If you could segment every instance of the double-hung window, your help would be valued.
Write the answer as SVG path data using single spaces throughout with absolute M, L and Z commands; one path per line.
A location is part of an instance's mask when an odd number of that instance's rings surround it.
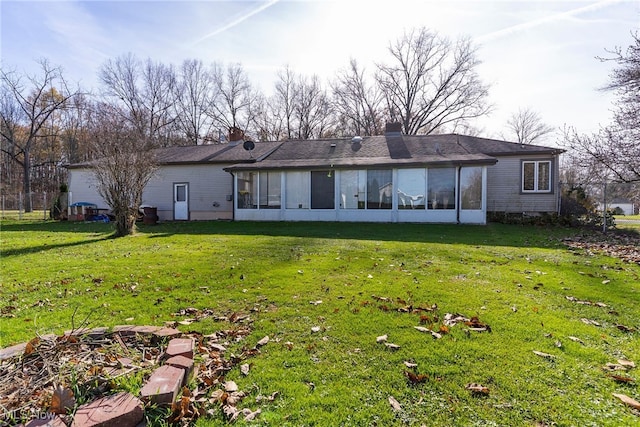
M 551 192 L 551 166 L 552 162 L 548 159 L 543 161 L 522 161 L 522 192 L 527 193 L 534 193 L 538 192 L 543 193 L 547 193 Z

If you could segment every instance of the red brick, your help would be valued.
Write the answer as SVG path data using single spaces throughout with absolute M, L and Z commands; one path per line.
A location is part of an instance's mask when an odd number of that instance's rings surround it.
M 183 369 L 185 374 L 183 381 L 183 385 L 186 385 L 193 371 L 194 366 L 194 362 L 192 358 L 189 358 L 184 356 L 178 355 L 179 356 L 174 356 L 165 361 L 165 365 L 169 365 L 178 368 Z
M 9 359 L 16 356 L 20 355 L 25 352 L 24 351 L 27 343 L 22 343 L 9 347 L 0 350 L 0 361 L 2 360 Z
M 28 422 L 25 427 L 66 427 L 66 425 L 60 417 L 51 414 L 51 418 L 46 418 L 34 419 Z
M 182 356 L 193 359 L 194 343 L 193 339 L 189 338 L 175 338 L 170 341 L 166 350 L 166 354 L 170 357 L 177 356 Z
M 133 395 L 124 392 L 102 398 L 81 406 L 77 410 L 71 427 L 135 427 L 143 418 L 143 406 L 141 401 Z
M 184 370 L 170 365 L 163 365 L 156 369 L 141 390 L 140 394 L 142 398 L 148 398 L 153 402 L 160 405 L 165 404 L 171 405 L 175 400 L 178 393 L 182 385 L 184 376 Z

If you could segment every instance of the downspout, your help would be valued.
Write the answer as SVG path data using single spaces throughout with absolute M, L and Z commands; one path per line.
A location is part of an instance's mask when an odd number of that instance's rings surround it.
M 457 168 L 456 191 L 456 224 L 460 224 L 460 210 L 461 199 L 460 184 L 461 172 L 461 168 L 460 164 Z
M 232 171 L 229 171 L 230 175 L 231 175 L 232 185 L 231 184 L 232 191 L 231 195 L 232 207 L 232 221 L 235 221 L 236 201 L 236 197 L 235 196 L 237 193 L 235 186 L 236 184 L 235 176 Z

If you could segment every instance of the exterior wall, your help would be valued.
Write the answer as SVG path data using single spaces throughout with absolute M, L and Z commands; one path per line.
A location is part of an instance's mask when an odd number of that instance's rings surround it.
M 232 194 L 232 176 L 223 170 L 226 165 L 165 165 L 160 167 L 145 189 L 142 204 L 157 207 L 157 213 L 160 220 L 173 220 L 173 189 L 174 183 L 188 183 L 189 220 L 198 220 L 233 219 L 233 201 L 228 201 L 227 196 Z M 108 209 L 106 202 L 99 196 L 92 172 L 88 169 L 69 169 L 69 190 L 71 194 L 71 203 L 82 201 L 96 203 L 100 209 Z
M 223 165 L 191 165 L 162 165 L 145 189 L 143 196 L 143 204 L 156 206 L 160 220 L 173 220 L 173 184 L 178 183 L 188 183 L 189 220 L 198 220 L 233 219 L 233 202 L 226 200 L 228 195 L 232 195 L 232 176 L 223 170 Z
M 537 156 L 511 156 L 507 157 L 498 157 L 498 163 L 487 168 L 487 212 L 512 212 L 529 213 L 558 212 L 558 189 L 559 175 L 558 156 L 545 157 Z M 522 160 L 552 160 L 552 177 L 550 193 L 522 193 Z
M 77 202 L 88 202 L 96 204 L 99 209 L 108 209 L 108 206 L 102 197 L 98 194 L 97 187 L 93 174 L 89 169 L 69 169 L 69 181 L 68 185 L 70 194 L 69 201 L 70 205 Z

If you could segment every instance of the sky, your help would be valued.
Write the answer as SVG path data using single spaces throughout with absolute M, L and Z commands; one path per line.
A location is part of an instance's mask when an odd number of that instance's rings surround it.
M 186 59 L 199 59 L 206 63 L 240 63 L 247 72 L 252 83 L 268 96 L 272 92 L 277 72 L 288 64 L 298 74 L 317 75 L 326 82 L 348 66 L 351 57 L 372 73 L 376 63 L 389 61 L 388 45 L 411 29 L 425 27 L 451 39 L 469 37 L 477 48 L 477 57 L 481 62 L 477 70 L 482 81 L 490 85 L 489 101 L 493 106 L 492 114 L 474 123 L 481 136 L 492 137 L 506 136 L 506 122 L 519 107 L 537 111 L 545 123 L 557 129 L 569 124 L 581 132 L 592 132 L 611 121 L 614 94 L 600 90 L 607 83 L 614 64 L 596 59 L 611 55 L 606 51 L 619 47 L 626 49 L 632 42 L 631 33 L 640 29 L 640 0 L 547 1 L 493 0 L 367 0 L 168 1 L 71 0 L 63 1 L 1 0 L 0 5 L 0 58 L 3 69 L 15 69 L 20 72 L 36 73 L 38 59 L 47 58 L 52 64 L 61 65 L 68 80 L 95 91 L 99 88 L 98 70 L 105 61 L 127 53 L 165 63 L 179 64 Z

